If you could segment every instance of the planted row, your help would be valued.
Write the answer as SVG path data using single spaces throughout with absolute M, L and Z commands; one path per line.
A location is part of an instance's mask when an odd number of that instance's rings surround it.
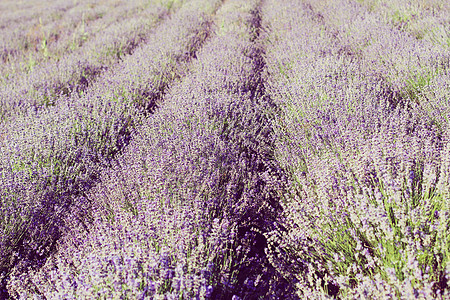
M 259 90 L 261 61 L 254 43 L 260 2 L 234 0 L 225 2 L 215 17 L 215 35 L 200 51 L 184 79 L 172 87 L 155 114 L 143 121 L 130 145 L 114 167 L 101 173 L 101 183 L 84 196 L 85 202 L 95 204 L 89 209 L 92 225 L 87 231 L 80 223 L 74 222 L 72 232 L 61 243 L 58 254 L 39 272 L 31 272 L 28 279 L 49 297 L 58 298 L 65 293 L 71 298 L 95 297 L 99 295 L 148 299 L 179 298 L 221 298 L 266 296 L 282 292 L 268 262 L 264 258 L 264 241 L 260 232 L 276 220 L 276 206 L 269 201 L 271 190 L 279 185 L 272 170 L 263 165 L 270 165 L 270 129 L 263 113 L 269 111 Z M 72 212 L 71 219 L 82 218 L 88 212 L 80 209 Z M 23 277 L 17 276 L 11 284 L 18 284 Z M 48 282 L 45 274 L 51 274 Z
M 62 34 L 71 33 L 73 28 L 85 17 L 89 20 L 105 12 L 104 7 L 96 5 L 88 6 L 87 2 L 77 3 L 58 2 L 52 3 L 35 1 L 31 3 L 21 11 L 13 8 L 13 4 L 10 4 L 11 13 L 6 13 L 2 14 L 5 24 L 1 27 L 0 31 L 3 38 L 1 42 L 1 55 L 2 69 L 9 65 L 9 61 L 26 56 L 34 57 L 34 53 L 40 50 L 44 39 L 47 46 L 54 44 Z
M 131 16 L 138 17 L 142 16 L 142 11 L 148 4 L 141 2 L 134 1 L 130 2 L 126 2 L 97 4 L 80 3 L 75 7 L 65 10 L 59 10 L 53 13 L 55 20 L 47 24 L 42 18 L 34 18 L 33 23 L 28 25 L 25 29 L 18 30 L 5 29 L 3 44 L 2 64 L 0 66 L 0 76 L 5 83 L 14 81 L 18 77 L 23 76 L 37 68 L 38 65 L 45 64 L 49 64 L 58 60 L 79 48 L 85 43 L 99 35 L 114 22 L 123 21 Z M 24 36 L 15 36 L 20 33 Z M 50 5 L 53 9 L 56 6 Z M 10 40 L 7 36 L 11 36 Z
M 307 12 L 332 35 L 334 40 L 340 44 L 338 52 L 356 61 L 369 80 L 380 86 L 378 92 L 381 105 L 393 110 L 398 106 L 412 108 L 411 104 L 417 104 L 418 113 L 426 112 L 436 126 L 441 130 L 447 125 L 449 108 L 446 100 L 449 96 L 448 75 L 449 57 L 444 49 L 425 40 L 417 40 L 406 33 L 384 22 L 383 18 L 375 11 L 368 11 L 366 7 L 349 1 L 332 2 L 320 1 L 315 1 L 305 5 Z
M 359 2 L 368 7 L 370 11 L 380 15 L 388 23 L 411 35 L 420 40 L 425 40 L 436 44 L 446 48 L 450 47 L 448 17 L 449 19 L 450 7 L 449 2 L 444 0 L 418 1 L 408 1 L 402 0 L 388 1 L 384 0 L 382 1 L 364 0 Z
M 422 111 L 414 101 L 403 105 L 379 105 L 392 101 L 392 93 L 388 93 L 384 84 L 375 76 L 377 72 L 385 78 L 403 80 L 409 77 L 391 71 L 405 68 L 399 61 L 394 64 L 395 69 L 389 70 L 381 57 L 386 63 L 416 43 L 406 43 L 400 48 L 393 47 L 398 40 L 407 41 L 403 34 L 385 30 L 366 13 L 362 19 L 357 6 L 344 6 L 348 2 L 338 3 L 347 9 L 342 11 L 332 4 L 319 1 L 306 6 L 285 2 L 273 1 L 265 12 L 268 22 L 273 24 L 268 36 L 267 64 L 271 74 L 267 89 L 272 97 L 283 107 L 283 112 L 274 124 L 277 134 L 276 156 L 284 168 L 290 172 L 291 193 L 286 194 L 283 203 L 288 234 L 274 232 L 271 238 L 282 241 L 284 263 L 279 264 L 280 272 L 293 275 L 298 279 L 297 292 L 298 297 L 314 298 L 328 296 L 353 298 L 368 297 L 378 298 L 403 297 L 448 298 L 449 246 L 449 197 L 448 130 L 437 126 L 428 114 Z M 353 40 L 362 41 L 366 34 L 371 35 L 376 29 L 381 31 L 357 53 Z M 409 66 L 415 66 L 418 72 L 424 72 L 415 58 L 410 58 Z M 366 31 L 347 31 L 358 26 Z M 380 35 L 390 32 L 389 39 Z M 424 59 L 425 66 L 432 61 Z M 430 54 L 421 52 L 422 58 Z
M 166 15 L 171 13 L 179 7 L 167 5 L 175 0 L 167 0 L 156 5 L 151 5 L 135 18 L 131 17 L 111 25 L 103 32 L 77 50 L 61 59 L 37 67 L 33 72 L 15 78 L 0 89 L 0 98 L 1 104 L 0 113 L 3 117 L 3 123 L 18 114 L 26 114 L 29 110 L 36 111 L 54 105 L 62 98 L 70 97 L 71 93 L 78 93 L 86 89 L 102 72 L 118 63 L 127 55 L 131 54 L 137 46 L 146 40 L 156 26 Z
M 186 63 L 190 60 L 208 35 L 210 23 L 209 16 L 217 7 L 220 1 L 204 1 L 185 2 L 175 15 L 160 26 L 157 32 L 150 36 L 146 44 L 136 50 L 131 56 L 127 56 L 119 68 L 105 74 L 82 96 L 75 94 L 65 102 L 61 102 L 44 113 L 18 118 L 12 123 L 2 146 L 1 166 L 2 170 L 1 188 L 2 226 L 1 252 L 8 254 L 2 257 L 1 266 L 5 276 L 16 266 L 16 271 L 22 272 L 21 267 L 41 261 L 52 251 L 51 247 L 66 228 L 64 226 L 64 214 L 74 203 L 73 197 L 84 193 L 95 184 L 100 168 L 109 166 L 110 162 L 118 152 L 126 146 L 134 129 L 143 113 L 154 106 L 156 100 L 160 99 L 175 76 L 180 76 Z M 20 258 L 12 259 L 14 253 L 20 253 Z
M 418 40 L 390 24 L 386 24 L 380 14 L 373 12 L 368 12 L 366 7 L 349 1 L 342 1 L 324 4 L 326 2 L 318 1 L 312 4 L 323 18 L 323 22 L 331 26 L 330 30 L 336 31 L 337 38 L 348 43 L 354 56 L 363 55 L 371 65 L 377 66 L 376 69 L 382 76 L 386 76 L 389 83 L 399 92 L 405 92 L 409 89 L 416 88 L 426 88 L 427 83 L 437 75 L 448 72 L 449 58 L 445 47 L 437 45 L 425 40 Z
M 322 17 L 321 24 L 326 24 L 333 37 L 341 43 L 340 52 L 354 59 L 358 59 L 366 74 L 371 80 L 378 81 L 380 87 L 379 92 L 380 104 L 385 106 L 389 109 L 394 109 L 398 106 L 412 110 L 412 104 L 417 104 L 417 114 L 426 113 L 441 134 L 448 124 L 448 114 L 450 110 L 447 99 L 450 95 L 448 76 L 450 63 L 448 53 L 445 48 L 425 40 L 419 40 L 385 22 L 378 11 L 367 11 L 366 7 L 347 1 L 328 3 L 320 1 L 311 2 L 311 7 L 316 7 L 316 13 Z
M 64 1 L 30 1 L 26 2 L 8 1 L 3 1 L 0 5 L 0 10 L 3 12 L 0 16 L 0 23 L 1 29 L 19 26 L 21 22 L 26 23 L 33 19 L 35 20 L 42 16 L 46 23 L 53 21 L 52 13 L 59 11 L 66 11 L 76 6 L 76 3 Z M 50 2 L 53 2 L 54 6 L 50 6 Z

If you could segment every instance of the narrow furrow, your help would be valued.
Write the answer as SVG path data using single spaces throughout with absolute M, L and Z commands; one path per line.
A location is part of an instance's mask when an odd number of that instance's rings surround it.
M 246 25 L 250 34 L 248 44 L 244 53 L 249 65 L 249 76 L 245 74 L 238 90 L 241 97 L 221 108 L 223 116 L 223 124 L 220 136 L 229 152 L 235 157 L 236 161 L 229 161 L 227 176 L 221 178 L 219 194 L 223 201 L 215 207 L 213 218 L 226 217 L 237 229 L 236 239 L 230 240 L 229 249 L 225 256 L 231 257 L 229 269 L 218 271 L 217 285 L 212 295 L 212 299 L 229 299 L 233 296 L 237 299 L 295 299 L 293 287 L 295 283 L 289 276 L 283 276 L 276 268 L 276 251 L 283 251 L 273 239 L 268 243 L 269 233 L 282 232 L 286 230 L 280 223 L 282 209 L 279 196 L 285 192 L 285 174 L 274 158 L 273 130 L 270 125 L 272 117 L 280 111 L 265 92 L 265 64 L 263 43 L 260 39 L 261 28 L 261 7 L 265 1 L 257 1 L 249 13 Z M 227 207 L 226 199 L 235 205 Z
M 53 252 L 58 241 L 69 229 L 65 222 L 72 221 L 68 215 L 75 205 L 87 211 L 89 203 L 76 203 L 78 197 L 83 195 L 96 184 L 101 169 L 110 166 L 110 162 L 127 146 L 136 127 L 145 114 L 151 113 L 157 99 L 161 99 L 169 86 L 176 78 L 182 76 L 186 66 L 202 46 L 209 34 L 210 26 L 210 16 L 219 6 L 221 1 L 191 1 L 184 5 L 173 19 L 166 21 L 161 30 L 150 39 L 148 43 L 125 60 L 120 70 L 108 73 L 102 78 L 103 82 L 92 86 L 86 95 L 74 97 L 69 103 L 62 103 L 55 107 L 47 114 L 28 119 L 30 122 L 18 123 L 22 128 L 9 136 L 8 141 L 2 148 L 2 173 L 1 216 L 5 221 L 0 245 L 2 253 L 0 268 L 2 279 L 1 296 L 7 298 L 11 297 L 6 289 L 11 274 L 25 274 L 29 268 L 38 270 Z M 18 145 L 22 145 L 20 153 L 15 150 Z M 15 285 L 10 285 L 13 291 Z

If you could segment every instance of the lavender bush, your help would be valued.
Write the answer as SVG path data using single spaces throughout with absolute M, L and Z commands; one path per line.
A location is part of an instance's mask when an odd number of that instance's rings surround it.
M 341 13 L 349 18 L 340 17 L 339 9 L 328 2 L 317 1 L 303 6 L 292 4 L 284 6 L 274 3 L 266 12 L 269 20 L 273 20 L 273 35 L 268 37 L 273 43 L 267 62 L 273 75 L 268 85 L 272 95 L 287 112 L 274 123 L 278 135 L 277 156 L 284 167 L 292 173 L 291 190 L 282 203 L 288 216 L 287 226 L 290 230 L 288 234 L 274 232 L 267 237 L 281 241 L 287 252 L 278 267 L 288 275 L 297 270 L 299 297 L 320 298 L 326 295 L 348 298 L 448 298 L 448 240 L 449 220 L 447 149 L 448 128 L 444 123 L 439 126 L 424 112 L 411 95 L 395 98 L 395 91 L 387 92 L 385 84 L 401 88 L 410 79 L 399 71 L 393 74 L 379 60 L 396 62 L 394 67 L 401 70 L 412 65 L 420 72 L 428 66 L 409 60 L 405 66 L 387 42 L 392 42 L 392 35 L 374 40 L 361 51 L 352 40 L 374 31 L 353 31 L 348 36 L 343 29 L 358 23 L 358 5 Z M 364 22 L 370 22 L 370 14 L 364 12 Z M 404 43 L 402 48 L 394 48 L 405 52 L 410 44 Z M 332 29 L 340 23 L 342 27 L 333 34 Z M 427 51 L 420 51 L 421 56 L 427 55 Z
M 52 5 L 50 3 L 34 2 L 28 3 L 29 7 L 26 7 L 23 12 L 25 14 L 20 14 L 18 10 L 14 10 L 10 13 L 5 13 L 1 16 L 12 16 L 17 15 L 17 19 L 11 18 L 4 18 L 9 21 L 2 26 L 2 37 L 1 46 L 2 50 L 1 55 L 3 64 L 1 66 L 1 74 L 8 78 L 19 69 L 26 69 L 30 70 L 43 59 L 49 59 L 55 51 L 55 46 L 61 44 L 60 41 L 67 39 L 67 36 L 72 36 L 77 30 L 78 24 L 89 28 L 91 21 L 102 17 L 106 11 L 111 10 L 112 7 L 106 7 L 92 2 L 90 6 L 86 1 L 78 4 L 61 1 Z

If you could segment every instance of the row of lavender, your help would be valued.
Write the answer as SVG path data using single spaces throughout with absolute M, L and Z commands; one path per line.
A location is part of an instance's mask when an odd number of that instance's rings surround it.
M 368 9 L 380 15 L 384 21 L 409 34 L 419 39 L 427 40 L 445 46 L 450 47 L 449 25 L 450 11 L 450 5 L 448 1 L 444 0 L 413 1 L 403 0 L 390 1 L 388 0 L 360 0 L 359 2 L 368 7 Z
M 413 35 L 387 23 L 382 13 L 378 12 L 369 12 L 366 7 L 348 2 L 344 5 L 337 3 L 318 2 L 311 2 L 311 7 L 315 7 L 321 17 L 327 19 L 331 30 L 342 43 L 344 47 L 339 50 L 353 56 L 364 55 L 367 73 L 379 78 L 385 92 L 390 94 L 388 103 L 391 108 L 406 101 L 402 99 L 410 99 L 436 118 L 439 124 L 448 122 L 447 116 L 449 112 L 446 98 L 449 94 L 448 76 L 450 65 L 450 58 L 448 54 L 448 46 L 439 42 L 418 38 Z M 449 15 L 450 11 L 443 9 L 442 15 Z M 353 16 L 358 16 L 354 21 Z M 352 10 L 351 14 L 346 10 Z
M 276 158 L 291 175 L 291 193 L 286 195 L 283 202 L 288 234 L 276 231 L 266 237 L 281 241 L 281 248 L 285 250 L 278 268 L 288 278 L 297 279 L 297 296 L 304 298 L 319 298 L 328 295 L 355 299 L 366 298 L 384 299 L 397 297 L 408 299 L 448 298 L 450 275 L 450 217 L 449 212 L 450 164 L 448 115 L 449 111 L 449 59 L 446 45 L 430 40 L 418 38 L 391 24 L 380 13 L 354 1 L 325 1 L 271 1 L 264 13 L 271 30 L 268 39 L 267 63 L 270 74 L 267 90 L 284 112 L 274 124 L 277 134 Z
M 33 22 L 39 19 L 39 15 L 43 19 L 45 24 L 50 23 L 54 18 L 53 13 L 60 11 L 65 11 L 73 9 L 76 5 L 76 2 L 58 1 L 53 2 L 54 6 L 49 5 L 52 1 L 30 2 L 3 1 L 0 5 L 0 26 L 2 33 L 9 29 L 16 28 L 16 34 L 20 35 L 19 31 L 26 32 L 27 28 L 28 22 L 32 21 Z M 8 33 L 4 36 L 7 37 Z
M 59 251 L 40 271 L 14 275 L 9 285 L 10 290 L 24 298 L 39 294 L 52 299 L 122 298 L 145 299 L 230 299 L 267 297 L 277 295 L 283 298 L 290 297 L 289 284 L 272 266 L 266 253 L 268 245 L 262 233 L 275 230 L 279 212 L 276 193 L 282 191 L 281 176 L 272 156 L 271 133 L 269 118 L 274 112 L 263 90 L 263 50 L 258 43 L 261 1 L 228 0 L 215 15 L 215 34 L 199 52 L 185 78 L 171 88 L 160 108 L 142 122 L 126 151 L 110 169 L 103 170 L 99 184 L 82 197 L 86 203 L 93 203 L 89 211 L 73 211 L 72 219 L 88 219 L 83 214 L 89 214 L 91 227 L 85 229 L 80 222 L 72 222 L 73 231 L 60 242 Z M 271 251 L 276 252 L 275 244 L 271 244 Z
M 2 40 L 0 45 L 2 62 L 0 69 L 0 75 L 8 78 L 13 74 L 19 71 L 31 70 L 34 66 L 50 59 L 62 56 L 67 50 L 77 47 L 90 38 L 103 26 L 107 25 L 130 13 L 135 13 L 146 4 L 142 2 L 132 1 L 125 1 L 112 3 L 85 1 L 75 3 L 66 1 L 49 3 L 40 1 L 27 2 L 27 5 L 20 10 L 16 8 L 10 3 L 8 8 L 5 8 L 0 21 L 0 33 Z
M 6 123 L 7 134 L 2 142 L 1 153 L 1 233 L 0 248 L 2 253 L 0 265 L 4 284 L 11 271 L 22 272 L 29 266 L 38 266 L 54 249 L 55 243 L 65 231 L 68 211 L 77 205 L 87 208 L 88 204 L 76 202 L 76 198 L 89 190 L 95 183 L 101 168 L 109 165 L 110 161 L 128 144 L 132 133 L 142 117 L 152 109 L 174 79 L 183 75 L 186 63 L 191 59 L 209 34 L 210 16 L 221 2 L 210 0 L 186 1 L 173 17 L 162 24 L 150 35 L 145 44 L 136 49 L 133 55 L 125 57 L 121 64 L 105 73 L 81 95 L 75 94 L 40 113 L 17 117 L 13 122 Z
M 103 72 L 121 61 L 127 55 L 132 53 L 136 47 L 147 39 L 152 30 L 164 17 L 177 9 L 180 5 L 173 5 L 174 0 L 165 0 L 148 6 L 139 13 L 130 15 L 110 25 L 74 51 L 66 51 L 65 56 L 59 59 L 51 60 L 36 67 L 30 73 L 18 73 L 0 87 L 1 114 L 4 122 L 13 119 L 17 115 L 32 113 L 53 105 L 61 98 L 71 97 L 71 93 L 81 93 Z

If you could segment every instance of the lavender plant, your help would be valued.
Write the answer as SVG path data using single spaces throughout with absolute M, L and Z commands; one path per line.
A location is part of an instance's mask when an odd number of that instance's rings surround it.
M 49 260 L 41 273 L 33 273 L 28 279 L 46 295 L 57 298 L 66 293 L 69 298 L 103 296 L 107 297 L 178 298 L 210 298 L 238 296 L 263 297 L 284 291 L 279 287 L 289 284 L 276 281 L 276 273 L 265 259 L 261 232 L 274 225 L 277 212 L 273 189 L 280 186 L 274 178 L 279 175 L 270 159 L 270 145 L 263 141 L 270 136 L 270 129 L 264 123 L 264 113 L 269 113 L 268 103 L 258 89 L 261 67 L 255 41 L 256 37 L 255 26 L 260 2 L 227 1 L 216 14 L 216 35 L 197 53 L 197 58 L 184 80 L 172 88 L 159 109 L 143 123 L 115 168 L 102 173 L 102 183 L 86 196 L 96 205 L 96 222 L 88 233 L 78 225 L 81 233 L 67 235 L 60 251 L 53 261 Z M 11 282 L 11 287 L 26 279 L 18 274 Z M 52 274 L 51 282 L 45 282 L 45 274 Z M 24 297 L 30 296 L 23 288 Z M 241 136 L 244 130 L 249 134 Z
M 109 161 L 127 144 L 134 126 L 139 123 L 140 115 L 154 106 L 176 74 L 181 74 L 183 64 L 189 60 L 207 36 L 209 28 L 207 17 L 212 12 L 206 9 L 215 9 L 218 2 L 205 2 L 208 6 L 203 11 L 193 4 L 187 3 L 171 20 L 166 22 L 148 42 L 125 60 L 120 71 L 108 73 L 82 97 L 76 93 L 65 103 L 61 103 L 49 110 L 46 114 L 42 113 L 15 120 L 10 126 L 2 148 L 3 185 L 8 186 L 10 182 L 14 182 L 21 187 L 16 190 L 6 190 L 2 198 L 2 207 L 7 208 L 11 220 L 15 218 L 20 222 L 15 226 L 2 227 L 2 252 L 6 253 L 2 262 L 3 272 L 18 264 L 30 265 L 46 257 L 35 257 L 33 245 L 41 245 L 42 239 L 49 240 L 53 243 L 59 238 L 57 234 L 64 224 L 64 220 L 61 216 L 73 202 L 73 197 L 87 191 L 96 180 L 99 167 L 107 166 Z M 15 251 L 21 252 L 21 259 L 13 262 L 7 257 Z M 153 61 L 148 61 L 148 53 L 153 53 Z M 39 252 L 50 253 L 51 249 L 40 249 Z M 26 243 L 18 237 L 26 237 Z M 42 228 L 32 224 L 42 224 Z
M 291 193 L 287 194 L 283 202 L 284 211 L 289 217 L 286 225 L 289 235 L 275 231 L 268 234 L 268 239 L 282 240 L 282 248 L 287 249 L 277 265 L 287 276 L 297 269 L 298 295 L 302 297 L 319 298 L 328 295 L 347 298 L 428 298 L 433 297 L 444 298 L 448 296 L 448 235 L 449 225 L 447 188 L 446 165 L 446 131 L 437 127 L 417 105 L 391 107 L 379 105 L 380 96 L 389 97 L 371 75 L 381 68 L 364 50 L 354 59 L 354 47 L 348 47 L 346 52 L 341 51 L 345 39 L 340 40 L 328 29 L 326 16 L 336 16 L 336 11 L 318 10 L 311 6 L 302 7 L 295 4 L 280 5 L 277 1 L 265 11 L 273 27 L 269 39 L 273 44 L 268 56 L 268 65 L 273 75 L 268 84 L 271 95 L 284 107 L 285 113 L 275 123 L 278 139 L 276 155 L 283 166 L 291 172 Z M 336 17 L 335 21 L 347 26 L 352 25 Z M 371 64 L 370 73 L 364 64 Z M 373 48 L 381 46 L 374 43 Z
M 11 7 L 13 14 L 2 14 L 8 16 L 17 14 L 18 19 L 10 18 L 5 18 L 9 21 L 2 27 L 2 53 L 1 55 L 3 64 L 1 65 L 2 75 L 10 75 L 3 73 L 3 69 L 18 67 L 18 64 L 10 64 L 14 61 L 20 60 L 23 64 L 28 59 L 38 60 L 39 54 L 44 54 L 43 52 L 56 43 L 63 35 L 72 33 L 72 27 L 74 27 L 86 17 L 88 20 L 93 17 L 100 16 L 104 11 L 105 7 L 94 5 L 87 7 L 87 3 L 70 4 L 62 2 L 51 5 L 45 2 L 30 2 L 28 7 L 23 10 L 24 14 L 18 14 L 18 10 Z M 95 7 L 100 9 L 91 9 Z M 36 13 L 30 13 L 31 11 Z
M 45 23 L 49 22 L 53 19 L 52 14 L 60 10 L 65 11 L 70 9 L 77 5 L 74 2 L 70 3 L 62 1 L 57 1 L 53 2 L 54 6 L 50 6 L 50 1 L 32 2 L 22 3 L 14 1 L 3 1 L 0 8 L 2 12 L 0 19 L 2 29 L 5 28 L 12 28 L 18 25 L 22 21 L 25 23 L 31 19 L 38 20 L 40 14 L 43 18 Z

